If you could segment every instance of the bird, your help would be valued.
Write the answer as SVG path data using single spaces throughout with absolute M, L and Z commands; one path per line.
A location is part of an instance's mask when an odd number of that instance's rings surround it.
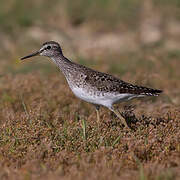
M 126 128 L 130 128 L 125 119 L 114 105 L 116 104 L 136 98 L 148 96 L 157 96 L 164 91 L 156 89 L 136 85 L 126 82 L 112 75 L 94 70 L 90 68 L 74 62 L 64 56 L 60 44 L 54 41 L 48 41 L 43 44 L 39 50 L 29 55 L 22 57 L 21 60 L 24 60 L 36 56 L 42 56 L 49 57 L 58 67 L 65 77 L 70 88 L 75 95 L 78 98 L 94 105 L 96 110 L 97 117 L 97 121 L 99 124 L 100 120 L 99 110 L 102 105 L 107 108 L 115 114 L 119 118 Z

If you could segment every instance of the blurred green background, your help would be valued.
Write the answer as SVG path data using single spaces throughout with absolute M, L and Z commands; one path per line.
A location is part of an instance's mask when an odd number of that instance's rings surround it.
M 149 78 L 147 74 L 160 74 L 160 76 L 167 76 L 176 77 L 180 75 L 174 68 L 178 67 L 180 54 L 179 48 L 180 40 L 180 0 L 134 0 L 99 0 L 95 1 L 89 0 L 50 0 L 33 0 L 29 1 L 19 0 L 0 0 L 0 36 L 1 40 L 0 47 L 0 68 L 1 76 L 9 73 L 13 74 L 22 73 L 30 73 L 37 71 L 43 74 L 57 73 L 55 66 L 48 62 L 38 60 L 45 58 L 40 57 L 29 60 L 25 63 L 19 63 L 18 59 L 23 56 L 39 48 L 41 44 L 46 41 L 53 40 L 58 41 L 61 45 L 65 55 L 75 61 L 98 70 L 116 74 L 125 78 L 125 80 L 132 79 L 132 81 L 142 81 Z M 145 84 L 151 84 L 148 79 Z M 134 78 L 135 73 L 138 78 Z M 138 77 L 137 71 L 140 72 Z

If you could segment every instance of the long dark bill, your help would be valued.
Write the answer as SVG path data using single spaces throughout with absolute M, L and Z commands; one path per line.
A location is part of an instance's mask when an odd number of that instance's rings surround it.
M 21 58 L 21 60 L 22 60 L 35 56 L 39 55 L 39 51 L 36 52 L 31 54 L 27 56 Z

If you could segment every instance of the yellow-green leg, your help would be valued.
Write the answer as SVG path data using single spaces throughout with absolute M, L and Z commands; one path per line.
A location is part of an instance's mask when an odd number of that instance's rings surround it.
M 99 125 L 100 121 L 100 116 L 99 112 L 100 106 L 99 105 L 95 105 L 96 112 L 97 116 L 97 122 Z
M 125 126 L 126 128 L 130 129 L 130 127 L 128 126 L 126 121 L 122 116 L 117 109 L 113 108 L 109 108 L 110 110 L 116 114 L 116 115 L 121 121 Z

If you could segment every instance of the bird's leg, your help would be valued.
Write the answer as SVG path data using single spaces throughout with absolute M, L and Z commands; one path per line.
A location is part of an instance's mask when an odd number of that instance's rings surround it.
M 130 129 L 130 127 L 128 126 L 126 121 L 124 117 L 122 117 L 122 116 L 118 110 L 119 109 L 114 109 L 116 108 L 112 107 L 108 109 L 110 109 L 110 110 L 116 114 L 116 115 L 121 121 L 125 126 L 126 128 Z
M 100 117 L 99 112 L 100 106 L 98 105 L 94 105 L 96 110 L 97 118 L 97 122 L 99 125 L 100 121 Z

